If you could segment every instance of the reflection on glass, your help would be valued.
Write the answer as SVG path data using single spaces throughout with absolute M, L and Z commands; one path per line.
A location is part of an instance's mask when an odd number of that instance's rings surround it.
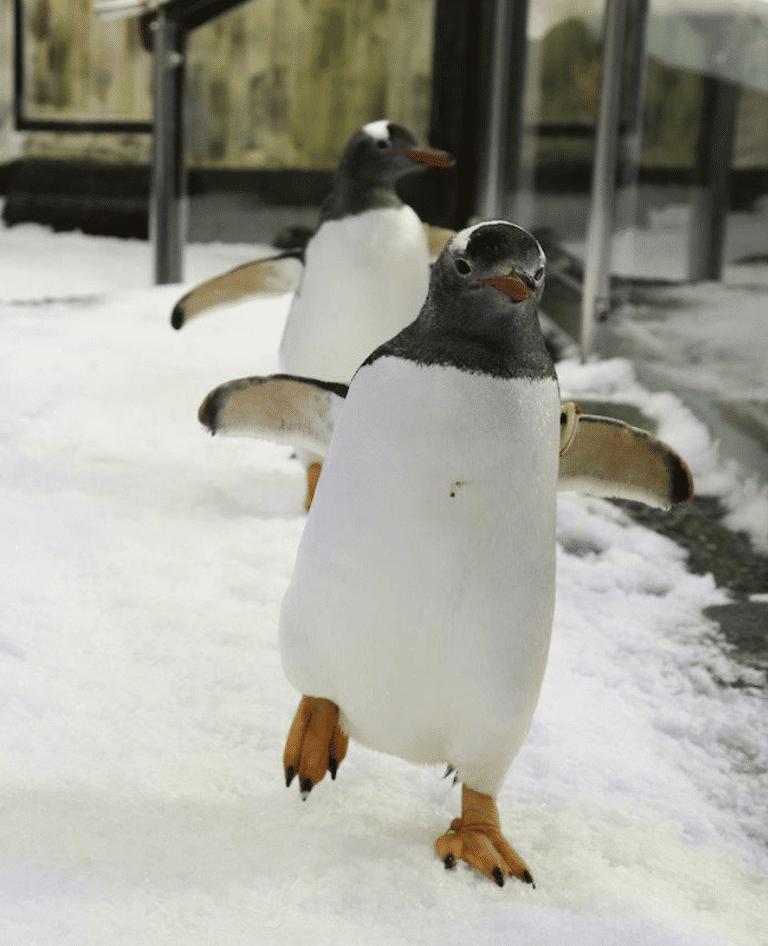
M 626 276 L 683 279 L 717 278 L 723 263 L 758 254 L 757 227 L 765 225 L 768 180 L 768 4 L 759 1 L 715 7 L 706 1 L 651 2 L 640 86 L 631 91 L 630 61 L 639 0 L 630 6 L 630 26 L 627 44 L 612 271 Z M 560 3 L 530 0 L 522 192 L 511 196 L 507 214 L 553 239 L 578 256 L 582 256 L 586 230 L 602 62 L 603 3 Z M 639 138 L 631 136 L 633 107 L 639 106 Z

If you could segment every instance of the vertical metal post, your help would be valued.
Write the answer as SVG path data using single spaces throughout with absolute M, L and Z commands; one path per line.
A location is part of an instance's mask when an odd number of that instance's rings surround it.
M 697 186 L 693 194 L 688 249 L 688 278 L 693 281 L 721 279 L 724 264 L 727 216 L 730 205 L 729 190 L 739 91 L 735 83 L 713 76 L 704 76 L 702 94 L 705 99 L 695 172 Z
M 155 23 L 154 42 L 154 124 L 150 224 L 150 231 L 154 252 L 154 272 L 156 285 L 180 282 L 182 278 L 183 251 L 186 235 L 187 218 L 183 107 L 184 103 L 184 73 L 186 45 L 186 29 L 169 17 L 161 6 Z
M 25 114 L 26 96 L 26 82 L 25 43 L 26 25 L 22 0 L 14 0 L 13 26 L 14 30 L 13 38 L 14 66 L 14 90 L 13 99 L 15 127 L 19 129 L 21 118 Z
M 729 62 L 739 61 L 738 31 L 732 29 L 733 19 L 728 16 L 692 16 L 689 21 L 700 32 L 707 44 L 707 57 L 702 78 L 701 120 L 694 170 L 694 188 L 691 204 L 691 218 L 688 245 L 688 278 L 693 281 L 721 279 L 724 264 L 727 216 L 730 206 L 730 182 L 739 95 L 738 85 L 733 81 L 717 75 L 714 70 L 718 53 L 727 54 Z
M 485 131 L 477 184 L 478 191 L 477 214 L 483 220 L 498 218 L 503 210 L 506 146 L 506 120 L 509 100 L 512 9 L 515 0 L 490 0 L 486 7 L 488 13 L 484 20 L 484 28 L 491 39 L 489 47 L 490 58 L 487 70 L 487 80 L 481 83 L 480 94 L 488 97 L 488 108 L 485 124 Z
M 608 0 L 604 36 L 603 66 L 601 83 L 600 108 L 592 182 L 590 211 L 585 254 L 585 269 L 581 313 L 580 348 L 583 359 L 592 352 L 595 320 L 608 310 L 609 298 L 609 273 L 614 199 L 618 150 L 623 60 L 627 18 L 628 0 Z
M 628 49 L 629 55 L 629 66 L 625 93 L 626 107 L 626 127 L 623 137 L 623 149 L 624 155 L 623 166 L 619 174 L 619 187 L 632 191 L 624 219 L 630 221 L 636 220 L 638 199 L 639 177 L 642 156 L 647 70 L 647 24 L 649 12 L 650 0 L 635 0 L 632 16 L 631 44 Z

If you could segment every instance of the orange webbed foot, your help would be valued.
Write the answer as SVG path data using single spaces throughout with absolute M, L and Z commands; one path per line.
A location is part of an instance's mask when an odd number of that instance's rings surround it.
M 501 832 L 497 808 L 493 797 L 475 791 L 464 785 L 462 789 L 462 816 L 453 821 L 448 832 L 437 839 L 435 847 L 438 855 L 448 869 L 454 867 L 458 860 L 464 860 L 500 886 L 504 886 L 505 876 L 513 876 L 527 883 L 533 884 L 533 879 L 526 865 L 504 838 Z
M 323 779 L 326 771 L 330 771 L 332 779 L 335 779 L 338 766 L 347 754 L 348 738 L 339 725 L 339 707 L 330 700 L 305 696 L 301 700 L 287 739 L 283 760 L 287 787 L 298 774 L 300 791 L 304 800 L 314 786 Z

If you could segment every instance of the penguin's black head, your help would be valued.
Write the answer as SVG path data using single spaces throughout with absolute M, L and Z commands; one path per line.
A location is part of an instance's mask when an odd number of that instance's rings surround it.
M 396 123 L 380 120 L 364 125 L 347 143 L 339 165 L 339 174 L 352 180 L 372 186 L 393 188 L 398 178 L 406 173 L 426 167 L 450 167 L 453 163 L 452 157 L 445 152 L 420 147 L 409 131 Z
M 505 221 L 492 221 L 464 229 L 454 236 L 444 249 L 435 266 L 432 283 L 439 285 L 444 292 L 461 294 L 467 300 L 471 299 L 497 310 L 525 303 L 527 309 L 535 309 L 543 290 L 545 270 L 545 255 L 537 240 L 527 231 L 520 227 Z
M 464 229 L 451 239 L 433 266 L 428 296 L 417 320 L 401 333 L 418 352 L 419 360 L 453 365 L 468 371 L 508 377 L 552 378 L 555 374 L 552 360 L 546 348 L 537 313 L 544 282 L 545 256 L 536 239 L 524 229 L 504 221 L 492 221 Z
M 432 268 L 428 295 L 418 317 L 395 337 L 375 351 L 364 364 L 369 364 L 386 354 L 427 364 L 452 366 L 467 372 L 510 378 L 555 379 L 555 368 L 541 332 L 537 311 L 544 283 L 545 256 L 537 240 L 524 229 L 504 221 L 492 221 L 464 229 L 449 241 Z

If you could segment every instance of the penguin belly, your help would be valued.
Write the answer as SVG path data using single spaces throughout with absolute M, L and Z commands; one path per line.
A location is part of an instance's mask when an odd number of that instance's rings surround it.
M 375 209 L 323 223 L 308 245 L 303 279 L 290 310 L 280 347 L 281 371 L 302 376 L 346 383 L 372 351 L 416 318 L 427 294 L 429 274 L 429 260 L 426 236 L 419 218 L 409 206 Z
M 280 643 L 285 675 L 302 694 L 325 697 L 339 704 L 344 731 L 363 745 L 419 763 L 450 762 L 469 786 L 495 795 L 529 728 L 546 666 L 554 606 L 555 570 L 555 500 L 557 479 L 559 398 L 556 380 L 504 379 L 384 356 L 358 371 L 337 423 L 316 496 L 299 548 L 295 570 L 281 610 Z

